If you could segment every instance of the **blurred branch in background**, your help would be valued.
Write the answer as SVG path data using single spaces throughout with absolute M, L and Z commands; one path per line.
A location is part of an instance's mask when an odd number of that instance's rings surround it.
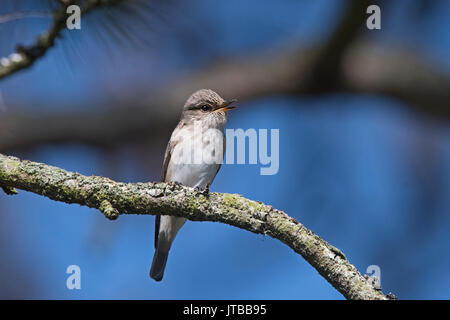
M 108 218 L 113 220 L 118 218 L 119 214 L 161 214 L 182 217 L 195 221 L 215 221 L 224 223 L 259 234 L 266 234 L 285 243 L 304 258 L 334 287 L 348 299 L 382 300 L 391 299 L 393 295 L 386 296 L 374 286 L 374 279 L 362 276 L 353 265 L 349 263 L 343 253 L 305 227 L 295 219 L 281 211 L 260 202 L 252 201 L 235 194 L 210 193 L 206 195 L 191 188 L 176 184 L 154 183 L 120 183 L 98 176 L 86 176 L 36 162 L 24 161 L 14 157 L 8 157 L 0 154 L 0 184 L 9 195 L 14 187 L 45 196 L 53 200 L 69 203 L 74 203 L 98 209 Z
M 55 40 L 60 34 L 65 27 L 67 15 L 66 14 L 67 7 L 73 3 L 73 1 L 63 2 L 59 9 L 53 13 L 53 23 L 50 29 L 39 37 L 33 45 L 27 47 L 20 45 L 17 46 L 16 53 L 13 53 L 8 57 L 1 58 L 0 63 L 0 79 L 7 77 L 23 69 L 30 67 L 36 60 L 44 55 L 48 49 L 54 45 Z
M 53 113 L 26 114 L 10 110 L 3 113 L 0 119 L 0 150 L 32 147 L 49 143 L 77 142 L 94 145 L 108 146 L 117 144 L 124 140 L 144 136 L 151 137 L 154 132 L 162 132 L 176 122 L 180 107 L 188 95 L 199 88 L 207 87 L 217 91 L 226 97 L 236 97 L 241 101 L 264 98 L 275 95 L 320 95 L 338 92 L 385 95 L 402 101 L 414 110 L 423 114 L 449 120 L 450 77 L 424 58 L 404 48 L 385 47 L 362 40 L 360 36 L 365 20 L 366 1 L 353 1 L 327 42 L 317 48 L 292 47 L 264 53 L 221 60 L 160 85 L 143 93 L 133 93 L 111 107 L 98 107 L 88 111 Z
M 4 57 L 0 59 L 0 79 L 7 77 L 19 71 L 30 67 L 39 58 L 43 57 L 48 50 L 55 45 L 56 38 L 60 37 L 63 30 L 66 26 L 66 21 L 68 16 L 66 12 L 68 7 L 73 4 L 75 4 L 75 0 L 61 0 L 61 7 L 53 13 L 53 23 L 49 30 L 38 37 L 35 43 L 30 46 L 17 45 L 17 52 L 13 53 L 8 57 Z M 107 5 L 114 5 L 122 0 L 88 0 L 83 2 L 83 4 L 80 8 L 81 10 L 81 14 L 85 14 L 97 8 Z M 12 19 L 17 19 L 28 16 L 24 13 L 18 12 L 7 15 L 0 19 L 0 23 L 8 21 Z M 36 13 L 27 13 L 31 14 L 36 15 Z
M 8 14 L 0 15 L 0 23 L 3 23 L 15 20 L 26 18 L 51 18 L 52 14 L 47 12 L 31 11 L 29 12 L 13 12 Z
M 432 298 L 440 285 L 445 292 L 445 281 L 433 282 L 435 276 L 448 262 L 436 246 L 448 242 L 448 237 L 438 241 L 436 234 L 445 233 L 447 207 L 448 137 L 435 120 L 442 120 L 447 127 L 449 118 L 450 85 L 446 55 L 443 61 L 431 61 L 434 54 L 441 55 L 448 46 L 446 28 L 449 6 L 438 1 L 421 0 L 413 4 L 382 4 L 383 30 L 365 31 L 365 1 L 320 1 L 316 3 L 282 1 L 262 6 L 253 1 L 237 6 L 238 0 L 221 5 L 217 16 L 210 13 L 219 5 L 203 1 L 176 4 L 169 12 L 160 2 L 141 0 L 152 8 L 134 7 L 130 10 L 122 9 L 129 1 L 96 10 L 83 21 L 83 32 L 66 32 L 34 67 L 11 73 L 0 82 L 0 151 L 10 151 L 24 158 L 36 158 L 86 173 L 93 172 L 118 181 L 154 181 L 158 180 L 164 147 L 187 96 L 199 88 L 209 87 L 229 98 L 239 98 L 240 102 L 277 97 L 274 101 L 261 101 L 262 111 L 246 112 L 236 118 L 238 127 L 251 125 L 253 116 L 266 125 L 282 127 L 290 136 L 284 143 L 284 150 L 295 144 L 300 146 L 286 152 L 284 172 L 276 178 L 278 185 L 253 182 L 248 170 L 236 167 L 238 186 L 225 174 L 218 190 L 230 190 L 272 203 L 292 214 L 351 254 L 352 261 L 360 270 L 373 261 L 384 268 L 385 288 L 391 287 L 402 296 L 423 297 L 429 284 L 433 284 Z M 24 279 L 29 274 L 28 263 L 43 263 L 40 268 L 50 270 L 55 259 L 31 259 L 24 236 L 42 241 L 56 232 L 67 233 L 49 213 L 59 204 L 52 201 L 35 203 L 31 193 L 18 200 L 2 197 L 1 210 L 15 214 L 3 216 L 4 249 L 1 253 L 9 263 L 3 266 L 5 276 L 22 268 Z M 4 24 L 0 24 L 2 36 L 1 55 L 7 56 L 17 44 L 33 46 L 36 35 L 49 29 L 53 18 L 17 20 L 22 12 L 54 12 L 61 4 L 56 0 L 11 1 L 4 0 L 0 9 Z M 86 245 L 91 249 L 106 242 L 112 254 L 123 254 L 112 241 L 127 231 L 127 223 L 135 223 L 131 234 L 139 234 L 136 228 L 145 224 L 145 217 L 130 217 L 121 223 L 109 223 L 95 215 L 88 216 L 96 222 L 87 224 L 81 208 L 75 208 L 76 215 L 53 213 L 64 222 L 69 219 L 94 232 L 86 236 Z M 2 293 L 8 298 L 17 291 L 17 297 L 41 297 L 41 285 L 30 278 L 18 284 L 6 276 Z M 254 281 L 257 295 L 261 286 L 267 288 L 261 279 L 245 276 L 246 260 L 237 258 L 232 262 L 241 269 L 231 280 L 240 285 L 243 276 Z M 233 252 L 232 258 L 246 253 L 240 240 L 232 234 L 222 243 Z M 271 270 L 278 270 L 283 260 L 267 254 L 267 244 L 262 244 L 262 257 L 275 265 Z M 70 142 L 92 145 L 95 150 L 80 145 L 48 148 L 44 145 Z M 307 277 L 295 261 L 289 278 Z M 39 247 L 54 252 L 54 257 L 63 257 L 63 251 L 39 243 Z M 382 100 L 371 95 L 387 97 L 400 102 L 405 110 L 395 110 L 398 104 Z M 65 245 L 76 242 L 64 235 L 57 240 Z M 148 250 L 147 241 L 135 240 L 143 252 Z M 274 291 L 277 297 L 289 296 L 289 290 Z M 265 281 L 279 285 L 282 279 L 268 277 Z M 409 270 L 408 277 L 398 277 L 397 270 Z M 35 284 L 36 295 L 28 295 L 30 284 Z M 144 239 L 149 233 L 146 225 L 138 239 Z M 92 254 L 83 261 L 97 265 Z M 33 227 L 24 235 L 25 221 Z M 33 215 L 33 211 L 46 211 L 46 216 Z M 317 288 L 314 284 L 306 293 L 306 298 Z M 219 277 L 218 281 L 229 284 L 228 277 Z M 117 292 L 132 292 L 127 279 L 126 289 Z M 193 290 L 188 297 L 203 297 Z M 74 230 L 72 238 L 79 239 L 80 233 Z M 194 258 L 193 269 L 202 267 Z M 3 187 L 7 193 L 15 193 L 13 188 Z M 154 15 L 155 11 L 163 15 L 163 21 Z M 44 227 L 37 228 L 32 216 Z M 16 247 L 8 244 L 15 237 Z M 106 282 L 111 279 L 101 270 Z M 102 263 L 110 264 L 112 260 L 102 259 Z M 318 276 L 311 280 L 324 283 Z M 82 5 L 90 0 L 76 0 Z M 32 234 L 36 228 L 42 236 Z M 239 243 L 240 252 L 233 248 Z M 292 110 L 296 107 L 311 110 Z

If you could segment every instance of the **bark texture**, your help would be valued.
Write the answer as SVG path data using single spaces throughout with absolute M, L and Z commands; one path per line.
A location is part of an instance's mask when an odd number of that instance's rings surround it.
M 120 214 L 158 214 L 182 217 L 195 221 L 217 221 L 259 234 L 266 234 L 285 243 L 312 265 L 329 283 L 348 299 L 386 300 L 390 298 L 374 287 L 372 279 L 361 275 L 340 250 L 334 247 L 308 229 L 295 219 L 269 205 L 247 199 L 237 194 L 217 193 L 204 194 L 193 189 L 177 184 L 157 183 L 122 183 L 98 176 L 86 176 L 44 164 L 22 160 L 0 154 L 0 185 L 9 194 L 13 194 L 15 188 L 39 194 L 54 200 L 69 203 L 74 203 L 98 209 L 109 219 L 117 219 Z

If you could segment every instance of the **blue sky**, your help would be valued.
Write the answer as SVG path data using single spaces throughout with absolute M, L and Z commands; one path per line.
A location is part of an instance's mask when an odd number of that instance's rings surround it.
M 223 165 L 212 186 L 211 191 L 237 193 L 254 200 L 259 200 L 285 211 L 344 252 L 362 274 L 369 265 L 380 265 L 383 290 L 410 299 L 450 299 L 450 278 L 445 271 L 450 261 L 448 252 L 450 219 L 450 126 L 418 116 L 400 102 L 383 97 L 337 93 L 318 98 L 278 96 L 246 103 L 232 113 L 228 128 L 280 129 L 280 170 L 275 176 L 260 176 L 258 165 Z M 266 236 L 257 235 L 222 224 L 207 222 L 188 222 L 179 233 L 170 255 L 164 280 L 158 284 L 148 277 L 153 251 L 154 217 L 126 215 L 111 223 L 94 209 L 55 202 L 30 193 L 20 192 L 18 196 L 10 197 L 0 194 L 0 298 L 56 299 L 343 299 L 312 267 L 285 245 Z M 141 30 L 143 36 L 154 42 L 151 48 L 115 44 L 113 37 L 98 45 L 91 33 L 93 16 L 79 32 L 63 40 L 32 68 L 0 82 L 0 89 L 7 105 L 32 109 L 36 112 L 80 108 L 92 109 L 99 103 L 114 100 L 116 89 L 144 82 L 155 83 L 182 70 L 193 69 L 217 57 L 253 53 L 278 47 L 293 41 L 308 44 L 320 42 L 331 32 L 343 3 L 334 1 L 265 1 L 263 5 L 256 1 L 197 2 L 191 7 L 184 6 L 165 9 L 174 18 L 156 24 L 155 31 Z M 121 181 L 141 181 L 158 180 L 164 149 L 148 161 L 148 167 L 144 168 L 138 154 L 124 145 L 113 151 L 113 171 L 110 157 L 95 148 L 72 144 L 61 146 L 44 146 L 34 150 L 15 152 L 17 156 L 58 166 L 87 175 L 105 175 Z M 447 70 L 450 63 L 450 4 L 442 0 L 419 22 L 412 17 L 417 1 L 397 1 L 391 15 L 382 20 L 382 30 L 372 36 L 375 41 L 395 42 L 425 55 Z M 48 20 L 28 19 L 23 21 L 0 26 L 0 55 L 9 54 L 20 34 L 20 42 L 29 42 L 48 25 Z M 82 290 L 66 290 L 66 267 L 73 264 L 79 265 L 82 273 Z M 176 39 L 184 27 L 188 36 L 203 38 L 192 48 Z M 169 24 L 177 20 L 177 29 Z

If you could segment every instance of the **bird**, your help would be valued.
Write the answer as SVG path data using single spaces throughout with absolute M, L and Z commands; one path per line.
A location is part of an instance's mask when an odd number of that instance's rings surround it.
M 193 93 L 186 101 L 183 108 L 180 120 L 173 132 L 166 148 L 162 172 L 162 181 L 177 183 L 194 188 L 199 191 L 208 193 L 211 185 L 221 166 L 225 149 L 224 129 L 228 119 L 228 111 L 236 107 L 232 105 L 237 99 L 225 100 L 217 93 L 209 89 L 202 89 Z M 157 215 L 155 222 L 155 250 L 149 275 L 156 281 L 162 281 L 170 249 L 178 232 L 185 222 L 185 218 L 162 215 Z

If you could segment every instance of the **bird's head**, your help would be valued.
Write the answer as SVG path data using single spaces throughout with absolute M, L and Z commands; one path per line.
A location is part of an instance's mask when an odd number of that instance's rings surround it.
M 208 89 L 201 89 L 192 94 L 187 100 L 184 106 L 182 118 L 187 120 L 196 121 L 209 121 L 209 126 L 216 127 L 223 127 L 227 120 L 227 114 L 229 110 L 235 108 L 232 104 L 238 100 L 234 99 L 230 100 L 225 100 L 212 90 Z

